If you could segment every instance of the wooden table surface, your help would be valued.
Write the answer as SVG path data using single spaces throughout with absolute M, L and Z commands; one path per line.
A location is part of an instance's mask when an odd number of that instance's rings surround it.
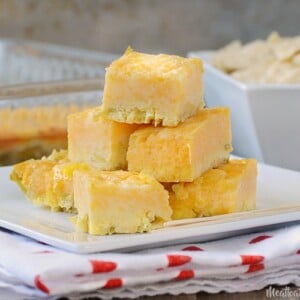
M 166 295 L 151 297 L 141 297 L 137 299 L 142 300 L 241 300 L 239 299 L 248 300 L 252 300 L 273 299 L 271 298 L 267 298 L 266 295 L 266 289 L 262 289 L 264 290 L 259 291 L 243 293 L 227 293 L 221 292 L 223 293 L 213 294 L 203 293 L 203 292 L 195 294 L 174 296 Z M 276 299 L 280 299 L 299 300 L 300 298 L 300 297 L 290 297 L 286 298 L 273 298 L 274 300 Z M 291 287 L 291 290 L 296 290 L 299 288 L 295 287 Z
M 299 296 L 279 297 L 267 298 L 266 293 L 267 288 L 262 290 L 258 291 L 243 293 L 227 293 L 223 292 L 216 294 L 210 294 L 202 292 L 195 294 L 174 296 L 170 295 L 164 295 L 149 297 L 140 297 L 135 300 L 241 300 L 239 299 L 247 300 L 251 300 L 274 299 L 280 299 L 299 300 L 300 298 L 300 287 L 288 286 L 290 291 L 297 292 Z M 98 300 L 101 298 L 86 298 L 82 300 Z M 287 287 L 279 287 L 274 286 L 277 290 L 281 290 Z M 57 300 L 69 300 L 66 298 L 61 298 Z

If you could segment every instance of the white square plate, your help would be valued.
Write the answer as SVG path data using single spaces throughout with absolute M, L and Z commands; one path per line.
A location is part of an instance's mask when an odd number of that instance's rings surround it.
M 300 172 L 292 171 L 260 164 L 259 169 L 257 203 L 257 210 L 251 212 L 231 214 L 217 217 L 192 219 L 178 222 L 169 222 L 168 226 L 150 233 L 138 234 L 123 234 L 107 236 L 96 236 L 75 232 L 73 225 L 69 220 L 70 214 L 51 212 L 41 208 L 33 206 L 25 197 L 15 183 L 11 182 L 9 178 L 11 167 L 0 167 L 0 226 L 56 247 L 79 253 L 89 253 L 107 251 L 127 251 L 179 243 L 201 242 L 240 234 L 268 227 L 274 227 L 286 223 L 300 220 Z

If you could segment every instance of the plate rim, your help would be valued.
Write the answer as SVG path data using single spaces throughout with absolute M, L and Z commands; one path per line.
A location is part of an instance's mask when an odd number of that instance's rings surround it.
M 273 215 L 252 217 L 241 220 L 232 220 L 222 223 L 208 224 L 204 221 L 202 225 L 196 224 L 189 224 L 164 228 L 161 228 L 148 233 L 136 234 L 121 234 L 102 237 L 100 235 L 98 240 L 86 241 L 81 242 L 68 240 L 52 234 L 42 232 L 41 230 L 34 229 L 27 226 L 4 219 L 0 213 L 0 229 L 4 228 L 35 240 L 40 241 L 57 248 L 75 253 L 82 254 L 95 253 L 113 251 L 132 251 L 142 248 L 152 248 L 151 245 L 167 246 L 170 242 L 177 244 L 192 239 L 202 242 L 216 239 L 213 237 L 223 235 L 227 237 L 237 235 L 246 230 L 253 231 L 269 226 L 274 226 L 279 224 L 283 225 L 292 222 L 300 221 L 300 209 L 293 211 L 280 213 Z M 259 168 L 272 168 L 268 170 L 286 171 L 300 176 L 300 172 L 258 163 Z M 12 167 L 9 166 L 5 167 L 0 167 L 0 175 L 2 172 L 9 174 Z M 38 208 L 31 204 L 24 195 L 24 200 L 28 205 L 35 209 Z M 111 245 L 107 245 L 106 241 L 109 237 L 113 237 L 109 243 Z M 134 239 L 128 239 L 128 236 L 134 236 Z M 130 241 L 124 245 L 124 239 Z M 299 195 L 299 209 L 300 207 L 300 193 Z M 225 216 L 234 216 L 234 213 Z M 13 189 L 18 189 L 17 184 Z M 177 236 L 172 235 L 175 231 Z M 209 235 L 213 239 L 207 238 Z M 147 239 L 143 238 L 147 235 Z M 92 237 L 94 236 L 83 234 Z

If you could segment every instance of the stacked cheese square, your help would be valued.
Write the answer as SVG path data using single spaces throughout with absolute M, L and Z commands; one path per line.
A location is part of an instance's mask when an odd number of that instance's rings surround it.
M 91 234 L 131 233 L 148 231 L 162 226 L 165 221 L 176 219 L 213 215 L 255 209 L 256 173 L 256 160 L 228 160 L 231 150 L 231 130 L 229 109 L 225 108 L 204 109 L 202 78 L 203 69 L 201 60 L 168 55 L 148 55 L 128 49 L 122 57 L 112 63 L 107 69 L 102 106 L 96 108 L 70 115 L 68 121 L 68 159 L 57 162 L 55 167 L 56 173 L 51 169 L 52 183 L 62 178 L 62 174 L 68 174 L 66 184 L 70 188 L 68 206 L 74 206 L 77 213 L 73 220 L 77 228 Z M 28 194 L 23 174 L 15 168 L 15 179 Z M 64 203 L 63 199 L 54 203 Z M 46 203 L 53 203 L 47 199 Z
M 74 192 L 75 206 L 78 210 L 76 221 L 77 226 L 93 234 L 103 234 L 117 232 L 134 232 L 148 230 L 172 218 L 183 218 L 232 212 L 254 208 L 255 200 L 256 164 L 254 160 L 247 160 L 228 162 L 231 149 L 231 131 L 229 110 L 225 108 L 204 109 L 202 79 L 202 62 L 198 59 L 166 55 L 151 55 L 134 52 L 130 48 L 121 58 L 113 62 L 107 70 L 102 106 L 93 110 L 75 114 L 69 117 L 69 160 L 89 164 L 99 169 L 111 171 L 77 171 L 74 176 L 75 188 Z M 168 195 L 160 182 L 169 190 L 170 200 Z M 121 169 L 126 171 L 115 171 Z

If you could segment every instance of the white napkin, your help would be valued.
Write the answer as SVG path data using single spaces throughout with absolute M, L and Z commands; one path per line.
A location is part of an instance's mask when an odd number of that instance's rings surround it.
M 267 232 L 261 232 L 212 242 L 178 245 L 129 253 L 104 253 L 83 255 L 66 252 L 30 239 L 4 230 L 0 230 L 0 288 L 11 289 L 22 295 L 26 295 L 26 300 L 31 297 L 35 299 L 44 298 L 54 299 L 58 296 L 67 296 L 73 299 L 79 299 L 85 296 L 97 296 L 108 299 L 114 297 L 136 297 L 144 295 L 191 293 L 202 291 L 214 293 L 221 291 L 234 292 L 241 292 L 261 289 L 267 285 L 274 284 L 285 285 L 291 283 L 300 286 L 300 224 L 289 227 Z

